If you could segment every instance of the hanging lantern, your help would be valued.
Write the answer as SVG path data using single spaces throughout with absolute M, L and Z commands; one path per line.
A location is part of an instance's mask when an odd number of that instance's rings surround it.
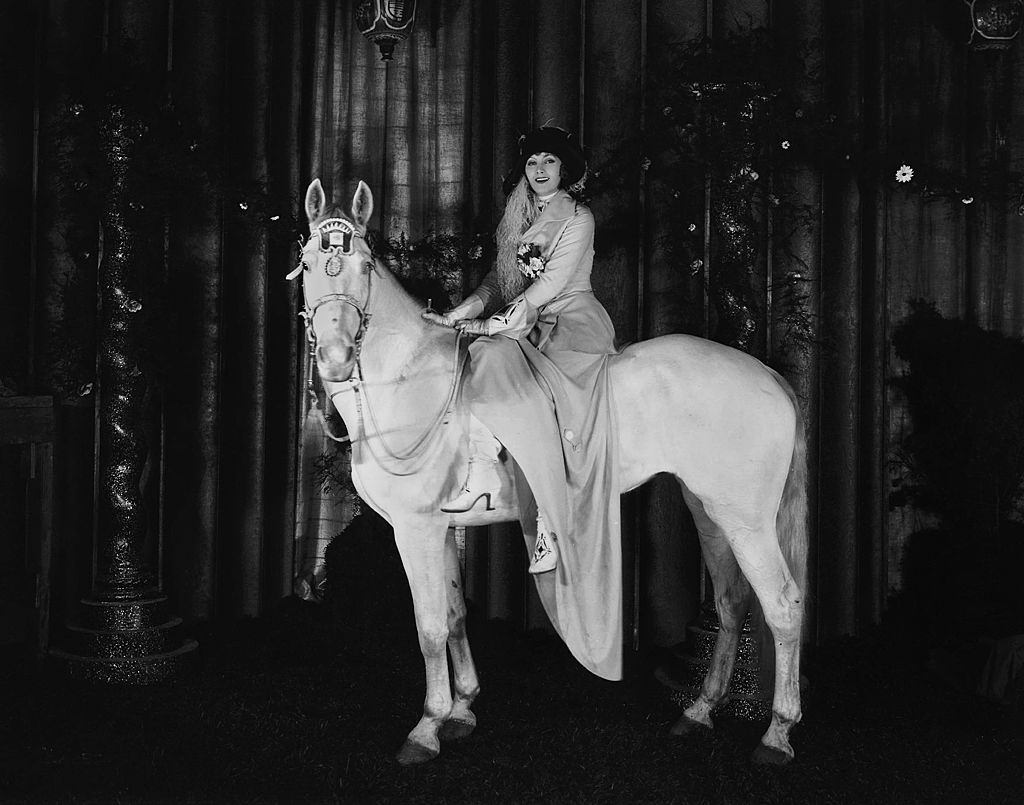
M 394 47 L 411 35 L 415 22 L 417 0 L 360 0 L 355 9 L 356 22 L 362 34 L 379 47 L 383 61 L 391 60 Z
M 1024 18 L 1024 0 L 964 0 L 970 10 L 972 30 L 969 44 L 976 49 L 1001 49 L 1009 47 L 1011 42 L 1020 32 Z

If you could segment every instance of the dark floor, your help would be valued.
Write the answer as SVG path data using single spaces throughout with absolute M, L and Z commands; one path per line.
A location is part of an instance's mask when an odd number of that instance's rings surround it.
M 714 736 L 686 741 L 666 734 L 678 711 L 666 690 L 646 673 L 624 683 L 607 683 L 588 674 L 549 635 L 519 635 L 500 623 L 476 623 L 471 627 L 484 690 L 477 703 L 478 731 L 463 742 L 445 745 L 441 758 L 421 768 L 398 768 L 392 756 L 417 718 L 422 702 L 422 668 L 414 633 L 408 628 L 373 629 L 364 621 L 339 622 L 328 607 L 287 602 L 274 615 L 221 632 L 199 633 L 203 648 L 195 672 L 173 683 L 138 689 L 105 689 L 70 684 L 52 668 L 38 672 L 9 653 L 3 663 L 4 705 L 0 723 L 0 802 L 779 802 L 1024 803 L 1024 736 L 1012 713 L 981 703 L 933 678 L 891 664 L 879 644 L 847 642 L 821 650 L 807 668 L 812 687 L 805 699 L 804 720 L 792 733 L 797 761 L 785 769 L 754 767 L 747 761 L 763 726 L 722 718 Z
M 38 667 L 17 650 L 0 652 L 0 803 L 104 803 L 535 802 L 824 803 L 1024 803 L 1024 726 L 1021 712 L 987 703 L 893 651 L 884 634 L 827 645 L 807 656 L 803 722 L 791 734 L 798 759 L 787 768 L 763 768 L 748 762 L 764 725 L 721 717 L 714 735 L 683 740 L 667 734 L 680 709 L 651 672 L 654 656 L 641 657 L 628 681 L 609 684 L 581 669 L 558 640 L 546 634 L 520 634 L 506 624 L 473 620 L 469 629 L 483 688 L 475 709 L 479 729 L 465 741 L 444 745 L 441 757 L 423 767 L 400 768 L 392 758 L 420 714 L 423 695 L 423 667 L 406 599 L 387 607 L 370 597 L 362 566 L 363 583 L 336 571 L 347 592 L 320 606 L 288 599 L 267 617 L 223 627 L 192 627 L 201 647 L 193 669 L 175 682 L 136 689 L 104 688 L 69 682 L 57 667 Z

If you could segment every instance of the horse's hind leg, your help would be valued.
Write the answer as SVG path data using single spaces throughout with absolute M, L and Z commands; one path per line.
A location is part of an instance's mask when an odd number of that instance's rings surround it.
M 671 729 L 672 734 L 681 735 L 713 727 L 711 713 L 727 694 L 737 653 L 742 626 L 748 608 L 750 588 L 739 568 L 731 548 L 720 531 L 705 515 L 702 506 L 684 489 L 684 496 L 694 515 L 706 565 L 711 576 L 720 627 L 717 634 L 710 665 L 697 698 L 684 712 Z
M 753 758 L 755 762 L 775 764 L 788 763 L 794 754 L 788 738 L 790 730 L 801 718 L 799 679 L 799 655 L 803 612 L 802 595 L 785 561 L 772 525 L 759 531 L 744 532 L 731 541 L 740 567 L 748 579 L 760 603 L 775 645 L 775 678 L 772 719 Z
M 468 736 L 476 727 L 476 717 L 470 708 L 479 691 L 479 683 L 466 632 L 466 608 L 462 590 L 462 581 L 453 528 L 449 528 L 446 537 L 445 558 L 446 587 L 448 606 L 448 650 L 452 660 L 453 682 L 453 702 L 450 714 L 439 730 L 439 737 L 444 740 L 454 740 Z

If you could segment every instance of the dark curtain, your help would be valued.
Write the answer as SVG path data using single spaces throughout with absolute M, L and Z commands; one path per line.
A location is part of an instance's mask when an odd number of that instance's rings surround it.
M 594 201 L 599 233 L 593 284 L 625 342 L 677 331 L 717 336 L 704 279 L 669 257 L 657 155 L 620 147 L 644 139 L 670 44 L 762 25 L 784 33 L 815 69 L 793 76 L 792 88 L 807 104 L 824 103 L 864 148 L 907 153 L 965 174 L 1019 164 L 1024 141 L 1024 60 L 1019 43 L 1003 53 L 971 51 L 967 13 L 923 0 L 771 3 L 766 0 L 494 0 L 421 0 L 418 28 L 387 66 L 354 28 L 351 1 L 50 0 L 0 11 L 0 157 L 3 375 L 28 391 L 58 391 L 62 399 L 61 504 L 57 520 L 64 606 L 87 590 L 91 573 L 94 409 L 91 395 L 61 387 L 56 333 L 75 316 L 87 341 L 90 319 L 60 287 L 100 245 L 80 246 L 96 222 L 71 208 L 61 154 L 71 80 L 103 53 L 133 42 L 150 67 L 166 70 L 170 94 L 199 147 L 214 156 L 234 185 L 252 187 L 250 196 L 192 198 L 189 216 L 171 217 L 163 228 L 167 297 L 173 304 L 173 342 L 154 412 L 147 497 L 152 532 L 147 551 L 179 613 L 191 618 L 254 616 L 291 591 L 303 396 L 297 286 L 283 280 L 294 259 L 294 244 L 265 227 L 239 223 L 239 206 L 260 198 L 262 217 L 298 215 L 302 189 L 317 175 L 340 201 L 364 178 L 377 194 L 377 223 L 387 234 L 491 230 L 501 209 L 501 180 L 521 132 L 549 121 L 581 132 L 596 165 L 613 155 L 633 162 L 626 180 Z M 810 290 L 803 304 L 814 329 L 813 345 L 787 366 L 809 423 L 813 485 L 812 620 L 817 637 L 854 633 L 878 619 L 899 578 L 905 540 L 927 520 L 912 507 L 889 509 L 888 493 L 901 471 L 895 457 L 911 423 L 891 380 L 903 370 L 888 341 L 913 296 L 932 300 L 940 311 L 1016 337 L 1024 332 L 1021 221 L 1015 206 L 907 193 L 884 174 L 865 175 L 852 165 L 821 169 L 810 161 L 774 178 L 814 211 L 784 252 L 773 252 L 767 229 L 759 229 L 753 293 L 762 308 L 754 351 L 770 361 L 783 333 L 771 282 L 801 270 Z M 659 479 L 626 499 L 627 560 L 638 582 L 628 597 L 641 639 L 668 645 L 680 639 L 701 598 L 700 571 L 688 518 L 675 484 Z M 467 591 L 482 612 L 536 627 L 544 618 L 524 576 L 522 542 L 511 526 L 468 535 Z M 698 206 L 713 209 L 716 189 L 711 185 Z M 709 227 L 708 255 L 718 237 Z

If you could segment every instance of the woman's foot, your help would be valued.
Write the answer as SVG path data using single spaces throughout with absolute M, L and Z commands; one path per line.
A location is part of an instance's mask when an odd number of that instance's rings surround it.
M 552 570 L 557 566 L 558 556 L 556 536 L 548 531 L 542 517 L 538 514 L 537 527 L 537 535 L 529 569 L 530 574 L 541 574 Z
M 501 480 L 497 472 L 497 462 L 481 457 L 472 457 L 469 462 L 469 468 L 467 478 L 457 497 L 441 505 L 441 511 L 448 513 L 462 513 L 471 510 L 482 497 L 485 502 L 486 510 L 490 511 L 495 508 L 493 500 L 497 498 L 501 484 Z

